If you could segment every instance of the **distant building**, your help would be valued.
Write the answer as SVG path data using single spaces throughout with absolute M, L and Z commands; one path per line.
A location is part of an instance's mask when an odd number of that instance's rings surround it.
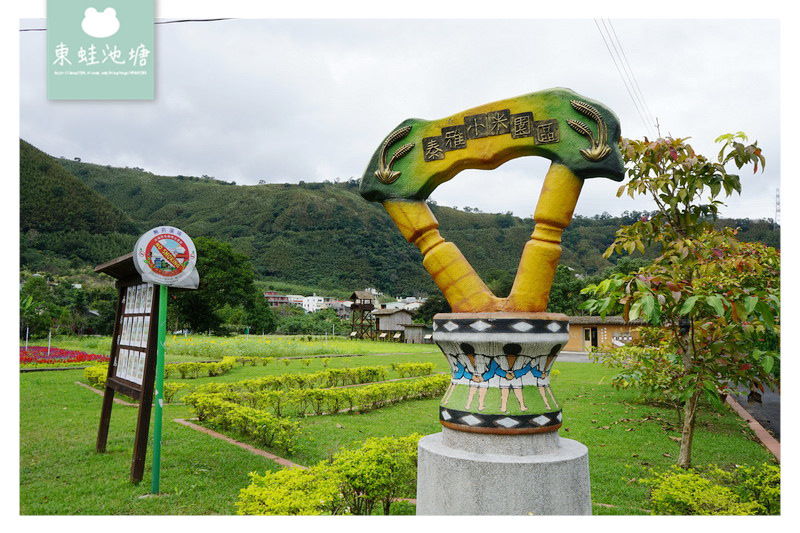
M 377 296 L 378 297 L 383 295 L 383 293 L 373 288 L 367 288 L 363 291 L 355 291 L 358 292 L 366 292 L 372 294 L 375 299 L 377 300 Z
M 406 324 L 404 327 L 404 343 L 425 344 L 432 344 L 432 329 L 424 324 Z
M 416 301 L 418 302 L 407 303 L 404 308 L 408 311 L 413 313 L 417 311 L 423 304 L 422 302 Z
M 606 316 L 604 320 L 598 316 L 569 316 L 570 328 L 570 338 L 562 351 L 587 352 L 593 347 L 603 350 L 607 350 L 613 347 L 627 344 L 638 337 L 638 329 L 645 324 L 640 320 L 625 322 L 622 316 Z
M 289 305 L 289 301 L 288 296 L 279 293 L 274 291 L 264 291 L 264 296 L 268 303 L 272 307 L 276 307 L 285 305 Z
M 294 305 L 299 307 L 303 307 L 304 296 L 300 295 L 286 295 L 288 299 L 288 304 L 290 305 Z
M 412 314 L 408 311 L 404 309 L 379 309 L 372 312 L 372 314 L 375 319 L 376 329 L 378 340 L 390 340 L 402 342 L 405 331 L 405 325 L 412 324 Z
M 345 319 L 349 319 L 351 314 L 351 309 L 352 301 L 333 300 L 327 303 L 327 307 L 334 310 L 339 318 Z
M 325 308 L 324 298 L 315 294 L 311 296 L 303 297 L 302 304 L 303 309 L 307 312 L 310 313 L 316 312 Z

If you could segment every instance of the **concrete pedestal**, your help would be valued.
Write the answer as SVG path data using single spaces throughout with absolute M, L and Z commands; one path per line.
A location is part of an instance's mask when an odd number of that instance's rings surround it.
M 425 436 L 419 441 L 418 460 L 417 515 L 592 515 L 588 461 L 588 448 L 575 440 L 560 438 L 557 432 L 522 435 L 502 435 L 471 433 L 444 428 L 442 433 Z

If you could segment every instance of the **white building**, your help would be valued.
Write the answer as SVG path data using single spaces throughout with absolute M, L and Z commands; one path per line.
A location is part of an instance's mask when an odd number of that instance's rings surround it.
M 303 309 L 308 313 L 312 313 L 326 308 L 324 298 L 315 294 L 312 296 L 303 297 L 302 304 Z

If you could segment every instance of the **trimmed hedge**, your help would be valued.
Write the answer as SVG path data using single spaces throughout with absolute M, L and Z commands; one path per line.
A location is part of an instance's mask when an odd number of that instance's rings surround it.
M 107 364 L 101 365 L 92 365 L 84 369 L 84 376 L 91 386 L 97 388 L 103 389 L 105 386 L 108 368 Z M 166 403 L 171 403 L 179 391 L 190 386 L 184 383 L 169 382 L 165 382 L 164 387 L 163 398 Z
M 195 396 L 191 394 L 192 398 L 191 403 L 197 413 L 199 419 L 220 427 L 224 430 L 233 429 L 252 438 L 265 446 L 273 446 L 291 453 L 294 448 L 300 429 L 299 423 L 287 418 L 277 417 L 265 411 L 256 409 L 226 400 L 217 395 L 205 394 Z M 191 402 L 184 398 L 187 403 Z
M 238 515 L 296 515 L 345 514 L 368 515 L 380 504 L 385 514 L 389 514 L 392 502 L 399 497 L 411 497 L 415 494 L 417 471 L 417 443 L 422 435 L 414 434 L 406 437 L 371 438 L 356 446 L 342 450 L 335 454 L 330 461 L 323 461 L 308 469 L 291 468 L 259 475 L 250 472 L 251 484 L 241 490 L 236 505 Z
M 430 375 L 433 373 L 434 363 L 427 362 L 429 363 L 392 363 L 391 368 L 397 372 L 401 378 L 406 377 L 416 377 Z
M 204 374 L 210 377 L 218 376 L 229 372 L 235 365 L 237 361 L 235 356 L 224 356 L 220 362 L 197 362 L 173 363 L 164 365 L 165 378 L 173 377 L 176 373 L 180 374 L 180 379 L 192 379 L 197 378 Z
M 223 384 L 203 385 L 184 397 L 182 401 L 193 406 L 201 419 L 207 415 L 201 412 L 207 404 L 200 401 L 210 396 L 225 401 L 245 405 L 251 408 L 267 412 L 276 417 L 332 414 L 345 410 L 360 413 L 371 411 L 400 401 L 438 397 L 443 394 L 450 382 L 450 375 L 437 375 L 407 381 L 383 383 L 354 387 L 323 389 L 256 390 L 229 388 Z
M 675 466 L 665 472 L 654 472 L 653 478 L 644 479 L 640 482 L 650 487 L 650 501 L 653 515 L 780 515 L 780 467 L 773 465 L 763 464 L 757 472 L 754 467 L 738 466 L 732 471 L 725 471 L 714 465 L 709 465 L 704 468 L 681 469 Z

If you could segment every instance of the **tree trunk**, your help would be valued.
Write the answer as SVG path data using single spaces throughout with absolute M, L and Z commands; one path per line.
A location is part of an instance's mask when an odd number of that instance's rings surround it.
M 684 414 L 679 459 L 677 465 L 682 468 L 689 468 L 691 465 L 691 456 L 695 422 L 695 416 L 700 392 L 699 390 L 694 392 L 684 405 Z

